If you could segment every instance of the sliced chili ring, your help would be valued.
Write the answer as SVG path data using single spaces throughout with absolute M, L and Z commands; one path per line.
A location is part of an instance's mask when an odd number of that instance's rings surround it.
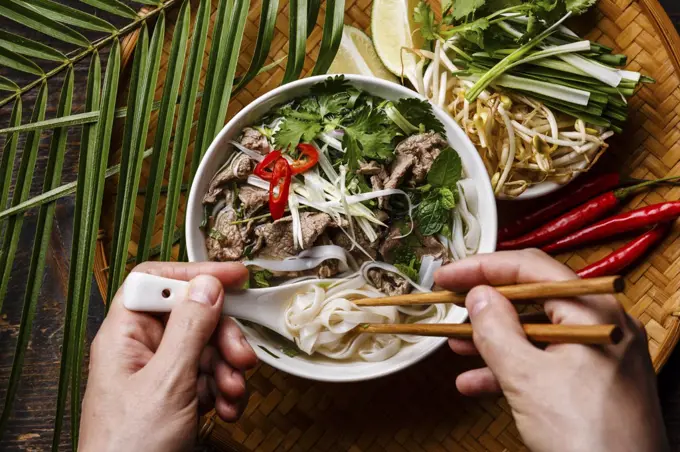
M 317 164 L 319 157 L 318 152 L 314 146 L 310 144 L 301 143 L 296 147 L 300 152 L 298 157 L 291 165 L 292 174 L 294 175 L 302 173 L 310 169 Z
M 269 189 L 269 207 L 273 219 L 277 220 L 283 217 L 288 198 L 292 175 L 290 166 L 285 158 L 281 157 L 275 162 Z M 278 188 L 278 194 L 274 190 Z
M 274 165 L 281 157 L 281 152 L 277 150 L 268 153 L 261 162 L 258 163 L 253 172 L 257 176 L 263 179 L 268 180 L 272 179 Z

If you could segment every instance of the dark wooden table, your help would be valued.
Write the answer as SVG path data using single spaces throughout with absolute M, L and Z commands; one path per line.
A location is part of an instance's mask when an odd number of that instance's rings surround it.
M 46 450 L 50 447 L 53 427 L 64 317 L 64 306 L 71 242 L 74 199 L 70 197 L 59 200 L 47 260 L 47 270 L 44 276 L 41 296 L 20 387 L 7 433 L 0 443 L 0 450 Z M 0 400 L 4 400 L 4 394 L 12 362 L 26 281 L 24 276 L 27 272 L 35 231 L 36 211 L 30 211 L 24 223 L 9 290 L 0 324 Z M 659 391 L 672 450 L 680 451 L 680 346 L 673 354 L 659 378 Z M 79 131 L 72 131 L 69 135 L 63 178 L 64 182 L 75 180 L 77 172 L 79 141 Z M 103 303 L 94 283 L 88 321 L 88 342 L 92 339 L 104 316 Z M 45 168 L 48 139 L 44 133 L 32 192 L 39 193 Z M 62 78 L 56 76 L 49 85 L 50 91 L 47 116 L 53 117 Z M 676 0 L 661 0 L 676 24 L 680 25 L 680 3 Z M 84 86 L 89 62 L 83 61 L 76 65 L 76 87 Z M 84 90 L 76 88 L 74 95 L 74 113 L 84 104 Z M 33 97 L 27 94 L 24 98 L 24 121 L 29 121 Z M 65 421 L 61 444 L 64 449 L 70 445 L 68 416 Z M 0 29 L 11 31 L 19 29 L 10 21 L 0 17 Z M 0 112 L 0 128 L 7 124 L 10 110 L 4 107 Z M 53 43 L 43 35 L 36 34 L 30 37 L 60 47 L 59 43 Z M 74 0 L 61 1 L 83 9 L 83 4 Z M 107 58 L 105 50 L 101 57 Z

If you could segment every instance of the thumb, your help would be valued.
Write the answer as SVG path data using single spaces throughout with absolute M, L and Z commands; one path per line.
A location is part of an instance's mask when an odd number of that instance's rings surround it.
M 528 341 L 519 321 L 519 316 L 510 302 L 496 290 L 488 286 L 477 286 L 470 291 L 466 298 L 466 305 L 473 328 L 473 340 L 477 349 L 484 360 L 501 384 L 513 375 L 522 361 L 531 360 L 540 350 L 536 348 Z
M 200 355 L 209 341 L 221 318 L 224 294 L 222 285 L 218 279 L 212 276 L 200 275 L 190 280 L 187 294 L 171 311 L 162 339 L 153 360 L 168 373 L 186 375 L 186 371 L 197 374 Z

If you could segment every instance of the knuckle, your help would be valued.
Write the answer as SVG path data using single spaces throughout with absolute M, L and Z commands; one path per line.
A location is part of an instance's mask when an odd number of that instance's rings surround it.
M 153 265 L 150 261 L 146 261 L 137 265 L 133 268 L 132 272 L 135 272 L 148 273 L 154 264 Z
M 528 248 L 521 251 L 525 255 L 530 258 L 539 258 L 543 259 L 548 258 L 553 259 L 550 256 L 543 251 L 537 248 Z

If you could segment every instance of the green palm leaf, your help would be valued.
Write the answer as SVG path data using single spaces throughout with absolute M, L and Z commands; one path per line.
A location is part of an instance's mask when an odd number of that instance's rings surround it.
M 79 185 L 77 181 L 67 183 L 29 199 L 15 206 L 0 212 L 0 220 L 22 213 L 32 208 L 41 206 L 41 205 L 52 202 L 75 193 Z M 107 178 L 120 173 L 120 164 L 115 164 L 105 170 L 105 178 Z M 152 155 L 152 148 L 148 148 L 143 155 L 144 160 Z M 182 189 L 186 190 L 186 186 Z
M 35 63 L 23 56 L 15 52 L 4 47 L 0 47 L 0 67 L 3 66 L 11 68 L 20 71 L 40 76 L 44 74 L 43 70 Z
M 3 412 L 0 418 L 0 431 L 4 431 L 4 427 L 8 419 L 18 387 L 25 355 L 30 338 L 36 309 L 42 283 L 42 276 L 45 270 L 46 256 L 50 241 L 55 209 L 55 204 L 51 203 L 40 208 L 37 221 L 34 243 L 27 278 L 27 285 L 23 302 L 23 307 L 16 347 Z M 63 127 L 54 130 L 51 142 L 44 183 L 44 191 L 58 187 L 60 183 L 66 145 L 67 130 Z M 71 110 L 73 90 L 73 70 L 69 69 L 66 74 L 57 110 L 57 116 L 68 115 Z
M 0 162 L 0 208 L 4 209 L 7 205 L 13 167 L 17 149 L 18 138 L 18 134 L 14 133 L 8 136 L 3 149 L 2 158 Z M 11 125 L 16 126 L 20 123 L 22 114 L 22 103 L 21 98 L 18 98 L 13 107 L 9 123 Z M 4 241 L 4 229 L 0 228 L 3 233 L 0 237 L 0 242 Z
M 126 118 L 125 134 L 121 156 L 121 176 L 119 184 L 123 187 L 118 192 L 114 225 L 115 233 L 112 248 L 111 263 L 109 271 L 109 294 L 107 307 L 110 303 L 113 295 L 122 283 L 124 277 L 129 244 L 142 163 L 142 155 L 147 135 L 155 86 L 157 81 L 165 27 L 165 17 L 162 12 L 156 24 L 151 42 L 147 50 L 148 34 L 144 26 L 142 30 L 142 38 L 137 45 L 141 52 L 135 53 L 135 61 L 139 57 L 138 72 L 141 76 L 137 79 L 138 85 L 130 94 L 128 101 L 128 106 L 135 102 L 135 114 Z
M 68 59 L 65 55 L 59 51 L 51 47 L 33 40 L 2 30 L 0 30 L 0 46 L 17 53 L 30 57 L 59 62 Z
M 184 184 L 182 179 L 193 125 L 198 125 L 189 180 L 190 185 L 202 156 L 224 123 L 232 94 L 245 86 L 261 72 L 277 66 L 281 60 L 264 67 L 272 46 L 279 0 L 264 0 L 255 49 L 249 68 L 234 87 L 235 76 L 250 0 L 218 0 L 203 93 L 198 93 L 212 9 L 210 0 L 199 0 L 189 55 L 184 61 L 190 26 L 190 0 L 131 0 L 135 3 L 152 6 L 139 14 L 120 0 L 80 0 L 98 10 L 131 20 L 118 29 L 108 21 L 52 0 L 0 0 L 0 14 L 26 27 L 79 47 L 66 55 L 38 41 L 0 30 L 0 65 L 37 75 L 37 79 L 21 87 L 6 77 L 0 76 L 0 90 L 12 93 L 0 101 L 0 105 L 15 102 L 9 124 L 0 133 L 6 135 L 0 170 L 0 220 L 7 223 L 0 238 L 0 308 L 5 294 L 25 210 L 40 206 L 15 361 L 0 426 L 5 426 L 17 386 L 37 301 L 55 202 L 59 198 L 76 192 L 74 229 L 53 446 L 57 450 L 70 387 L 72 442 L 77 445 L 80 414 L 82 360 L 93 264 L 106 177 L 119 172 L 119 195 L 116 202 L 109 275 L 109 302 L 125 275 L 134 212 L 143 158 L 152 155 L 151 170 L 145 192 L 144 217 L 136 262 L 141 262 L 156 253 L 168 261 L 174 244 L 183 233 L 175 227 Z M 315 27 L 322 0 L 292 0 L 290 7 L 290 45 L 283 83 L 298 79 L 304 68 L 306 39 Z M 320 53 L 314 73 L 325 73 L 335 56 L 342 34 L 344 0 L 328 0 Z M 119 37 L 142 26 L 133 64 L 127 107 L 115 109 L 121 63 Z M 70 127 L 82 127 L 78 181 L 59 186 L 66 132 Z M 165 28 L 164 10 L 182 3 L 170 49 L 168 68 L 161 100 L 153 102 Z M 41 130 L 54 129 L 43 193 L 28 200 Z M 92 57 L 88 78 L 85 112 L 70 113 L 74 64 L 81 59 Z M 163 182 L 169 142 L 173 142 L 161 247 L 149 247 Z M 58 111 L 55 118 L 44 119 L 47 95 L 46 81 L 63 71 L 67 71 Z M 113 124 L 116 117 L 126 117 L 120 164 L 107 169 Z M 38 97 L 29 123 L 21 125 L 22 94 L 39 87 Z M 6 208 L 20 133 L 27 135 L 10 208 Z M 159 108 L 157 132 L 152 150 L 144 151 L 151 112 Z M 98 51 L 112 44 L 103 84 Z M 91 43 L 77 29 L 109 33 Z M 146 26 L 150 19 L 159 17 L 151 40 Z M 56 61 L 45 74 L 36 60 Z M 202 98 L 197 121 L 193 119 L 197 98 Z M 179 106 L 174 137 L 172 131 L 177 102 Z M 181 242 L 180 259 L 185 255 L 185 244 Z
M 40 139 L 40 132 L 36 131 L 28 133 L 16 179 L 14 192 L 12 198 L 12 206 L 16 205 L 28 198 L 36 161 Z M 9 218 L 3 239 L 2 248 L 0 248 L 0 310 L 1 310 L 7 288 L 23 222 L 23 215 Z M 32 114 L 31 121 L 37 121 L 44 119 L 47 97 L 47 85 L 43 84 L 38 92 Z
M 137 13 L 131 8 L 125 4 L 117 0 L 79 0 L 82 2 L 90 5 L 102 10 L 118 16 L 129 18 L 133 19 L 137 17 Z
M 320 10 L 321 4 L 321 0 L 309 0 L 308 8 L 307 27 L 308 25 L 307 32 L 307 37 L 309 37 L 313 31 L 317 21 Z
M 286 84 L 299 78 L 304 65 L 306 40 L 307 34 L 307 0 L 290 0 L 289 5 L 289 48 L 288 59 L 286 69 L 283 77 L 282 84 Z
M 91 273 L 94 260 L 95 247 L 104 189 L 105 168 L 108 162 L 120 70 L 120 44 L 115 39 L 110 53 L 101 93 L 100 120 L 96 128 L 96 134 L 93 145 L 89 137 L 87 151 L 81 155 L 87 155 L 85 166 L 79 165 L 79 178 L 83 180 L 81 200 L 80 236 L 84 238 L 78 248 L 74 265 L 73 256 L 71 266 L 75 265 L 73 283 L 73 308 L 76 312 L 71 328 L 74 333 L 71 337 L 74 341 L 71 389 L 71 427 L 73 444 L 77 444 L 80 413 L 80 391 L 83 350 L 91 283 Z M 78 206 L 78 193 L 75 205 Z
M 10 133 L 23 132 L 72 126 L 96 122 L 99 118 L 99 111 L 93 111 L 91 112 L 86 112 L 54 118 L 22 125 L 12 126 L 4 129 L 0 129 L 0 135 Z
M 255 78 L 265 62 L 270 51 L 276 25 L 276 20 L 279 4 L 279 0 L 263 0 L 261 11 L 261 16 L 255 48 L 251 63 L 246 73 L 237 84 L 234 91 L 238 91 Z
M 341 42 L 344 23 L 344 18 L 345 0 L 327 0 L 326 7 L 324 25 L 324 29 L 318 57 L 311 75 L 321 75 L 327 72 L 337 52 Z
M 0 76 L 0 90 L 9 91 L 17 91 L 19 90 L 19 86 L 11 80 L 3 76 Z
M 79 282 L 75 279 L 80 268 L 80 248 L 87 238 L 81 225 L 83 221 L 84 187 L 83 180 L 91 174 L 87 167 L 88 163 L 87 153 L 94 146 L 97 124 L 86 124 L 82 128 L 78 182 L 80 182 L 76 198 L 71 256 L 71 263 L 69 271 L 69 293 L 66 303 L 62 356 L 57 397 L 57 405 L 53 438 L 52 450 L 57 452 L 59 443 L 73 362 L 73 355 L 76 342 L 74 339 L 79 311 L 76 307 L 75 300 L 79 300 L 81 295 Z M 90 111 L 98 109 L 101 85 L 101 68 L 99 56 L 96 52 L 91 59 L 86 90 L 85 110 Z M 116 55 L 111 55 L 114 59 Z
M 160 259 L 165 261 L 170 260 L 173 243 L 172 236 L 175 227 L 181 191 L 183 171 L 190 139 L 190 133 L 201 73 L 202 61 L 205 50 L 210 14 L 210 0 L 202 0 L 199 4 L 197 12 L 182 94 L 172 153 L 161 246 Z M 198 152 L 196 144 L 194 152 Z
M 144 211 L 136 261 L 140 263 L 148 259 L 152 233 L 154 227 L 169 145 L 172 132 L 172 128 L 175 112 L 175 101 L 178 95 L 189 32 L 190 22 L 190 16 L 189 1 L 184 1 L 178 16 L 178 20 L 176 24 L 167 67 L 170 68 L 165 80 L 161 106 L 158 119 L 154 144 L 154 153 L 150 167 L 150 172 L 147 184 L 147 193 L 145 199 Z
M 6 0 L 0 4 L 0 14 L 25 26 L 39 31 L 62 41 L 83 47 L 87 47 L 91 44 L 83 35 L 69 27 L 49 18 L 33 9 L 25 6 L 17 0 Z
M 117 30 L 112 24 L 98 17 L 64 5 L 48 0 L 30 0 L 29 6 L 39 12 L 59 22 L 70 25 L 89 30 L 107 32 L 113 32 Z

